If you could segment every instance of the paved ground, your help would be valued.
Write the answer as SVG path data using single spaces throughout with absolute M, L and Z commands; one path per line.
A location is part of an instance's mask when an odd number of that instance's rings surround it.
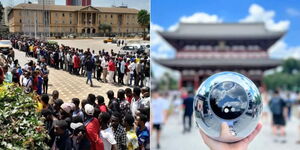
M 110 52 L 111 48 L 112 50 L 113 48 L 114 52 L 118 52 L 122 46 L 118 47 L 117 44 L 107 43 L 103 43 L 103 39 L 107 39 L 105 38 L 94 38 L 92 39 L 82 39 L 64 40 L 52 40 L 50 41 L 54 41 L 58 42 L 59 45 L 62 44 L 73 47 L 82 49 L 86 50 L 84 49 L 90 48 L 91 50 L 95 50 L 95 53 L 98 53 L 98 51 L 103 49 L 106 51 Z M 132 43 L 144 43 L 145 41 L 140 40 L 136 39 L 122 39 L 120 40 L 125 40 L 125 43 L 131 44 Z M 149 43 L 149 41 L 148 41 L 145 43 Z
M 181 115 L 174 115 L 169 118 L 167 124 L 163 127 L 163 131 L 161 141 L 161 150 L 193 150 L 207 150 L 208 148 L 204 143 L 197 128 L 195 126 L 190 133 L 182 134 L 182 122 Z M 260 133 L 253 142 L 249 145 L 249 150 L 260 150 L 264 149 L 273 150 L 300 150 L 300 145 L 296 143 L 296 139 L 300 137 L 298 129 L 299 122 L 296 118 L 292 118 L 292 119 L 287 125 L 287 143 L 284 144 L 276 143 L 273 140 L 271 132 L 271 128 L 269 124 L 265 123 Z M 156 149 L 156 143 L 154 138 L 155 134 L 152 134 L 151 141 L 151 149 L 154 150 Z
M 50 93 L 51 94 L 53 90 L 58 90 L 60 93 L 60 98 L 66 102 L 71 101 L 71 99 L 75 97 L 80 98 L 80 100 L 85 99 L 86 99 L 88 94 L 92 93 L 96 95 L 101 95 L 105 97 L 106 102 L 108 102 L 108 100 L 106 96 L 106 92 L 109 90 L 113 90 L 115 93 L 115 95 L 120 88 L 124 89 L 128 87 L 124 86 L 120 87 L 118 86 L 112 85 L 108 83 L 101 83 L 94 79 L 93 80 L 94 87 L 90 87 L 90 86 L 86 84 L 86 79 L 85 77 L 81 77 L 69 74 L 69 73 L 61 70 L 57 70 L 53 68 L 49 67 L 50 72 L 49 77 L 49 86 L 48 93 Z M 95 43 L 99 42 L 99 45 L 102 45 L 103 48 L 107 49 L 118 47 L 114 44 L 100 44 L 99 39 L 93 39 L 89 40 L 62 40 L 58 42 L 61 43 L 74 47 L 77 47 L 81 46 L 80 48 L 86 49 L 87 47 L 91 47 L 95 46 Z M 16 59 L 19 59 L 21 66 L 22 66 L 30 60 L 34 60 L 36 59 L 25 57 L 25 53 L 17 50 L 15 50 Z

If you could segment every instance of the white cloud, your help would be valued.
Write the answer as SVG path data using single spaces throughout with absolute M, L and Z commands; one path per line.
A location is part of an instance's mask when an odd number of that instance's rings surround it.
M 267 28 L 268 29 L 274 31 L 284 31 L 288 29 L 290 24 L 290 21 L 286 20 L 284 20 L 277 22 L 274 21 L 275 13 L 273 10 L 265 10 L 264 8 L 257 4 L 252 4 L 249 8 L 249 15 L 239 21 L 242 22 L 264 22 Z
M 269 51 L 270 57 L 275 58 L 282 59 L 291 58 L 300 59 L 300 46 L 289 47 L 287 43 L 285 41 L 281 40 L 279 41 L 271 47 Z
M 155 58 L 169 58 L 173 56 L 172 53 L 174 53 L 174 51 L 172 47 L 166 42 L 165 41 L 157 32 L 164 31 L 163 27 L 160 26 L 156 24 L 151 22 L 151 28 L 150 32 L 151 36 L 151 56 Z
M 205 12 L 197 12 L 190 16 L 183 16 L 180 18 L 178 23 L 172 25 L 167 29 L 170 31 L 175 31 L 178 27 L 180 22 L 185 23 L 221 23 L 223 20 L 219 17 L 217 15 L 204 13 Z
M 292 8 L 287 8 L 286 11 L 287 14 L 291 16 L 300 16 L 300 10 L 299 10 Z
M 199 12 L 197 13 L 192 14 L 194 15 L 188 16 L 184 16 L 180 18 L 180 22 L 189 23 L 214 23 L 218 22 L 218 23 L 222 22 L 222 19 L 220 18 L 216 15 L 211 15 L 203 12 Z

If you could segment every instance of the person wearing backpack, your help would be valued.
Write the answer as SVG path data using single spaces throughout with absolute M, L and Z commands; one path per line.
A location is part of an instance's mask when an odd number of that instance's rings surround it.
M 273 122 L 272 126 L 273 130 L 273 133 L 275 137 L 274 141 L 277 142 L 285 143 L 286 142 L 285 137 L 286 133 L 285 132 L 285 128 L 287 117 L 287 109 L 285 101 L 280 97 L 279 92 L 278 90 L 275 90 L 274 95 L 271 99 L 269 103 L 269 105 L 272 115 Z

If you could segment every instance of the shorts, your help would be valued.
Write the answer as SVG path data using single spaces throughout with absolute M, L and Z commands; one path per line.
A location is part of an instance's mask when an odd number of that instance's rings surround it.
M 275 115 L 273 114 L 272 118 L 273 116 L 273 123 L 274 125 L 285 126 L 285 120 L 283 115 L 282 114 L 280 115 Z
M 161 124 L 153 124 L 153 129 L 157 129 L 155 130 L 159 131 L 161 130 Z

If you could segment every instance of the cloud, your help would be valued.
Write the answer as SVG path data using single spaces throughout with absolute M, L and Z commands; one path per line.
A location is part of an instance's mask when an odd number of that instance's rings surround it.
M 289 47 L 287 43 L 283 40 L 281 40 L 279 41 L 270 48 L 269 53 L 269 54 L 271 58 L 284 59 L 291 58 L 300 59 L 300 46 Z
M 170 31 L 175 31 L 178 27 L 180 22 L 183 23 L 220 23 L 224 21 L 219 17 L 217 15 L 205 13 L 203 12 L 197 12 L 190 16 L 183 16 L 180 18 L 178 23 L 172 25 L 167 29 Z
M 151 56 L 155 58 L 170 58 L 174 56 L 175 54 L 174 50 L 173 49 L 157 32 L 164 31 L 163 27 L 160 26 L 156 24 L 151 22 L 150 26 L 151 26 L 150 30 L 151 38 Z
M 277 22 L 274 21 L 275 13 L 275 11 L 271 10 L 265 10 L 264 8 L 257 4 L 252 4 L 249 8 L 249 15 L 239 21 L 242 22 L 264 22 L 267 28 L 268 29 L 274 31 L 284 31 L 288 29 L 290 24 L 290 21 L 286 20 L 284 20 Z
M 296 9 L 292 8 L 287 8 L 286 11 L 287 14 L 291 16 L 300 16 L 300 11 Z

